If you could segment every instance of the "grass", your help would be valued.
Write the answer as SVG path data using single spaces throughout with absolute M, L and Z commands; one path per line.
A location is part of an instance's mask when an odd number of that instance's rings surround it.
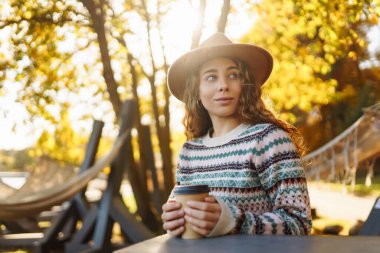
M 353 195 L 365 197 L 363 196 L 380 196 L 380 174 L 378 175 L 377 175 L 372 179 L 372 183 L 370 187 L 369 187 L 365 185 L 365 176 L 357 176 L 356 180 L 356 184 L 352 190 L 351 185 L 344 185 L 343 183 L 337 182 L 330 182 L 319 180 L 321 181 L 309 181 L 308 184 L 319 187 L 320 188 L 327 189 L 331 191 L 352 193 Z
M 380 175 L 376 175 L 372 180 L 372 185 L 369 187 L 368 188 L 365 184 L 365 177 L 357 177 L 356 182 L 353 193 L 360 196 L 371 195 L 379 196 L 380 194 Z

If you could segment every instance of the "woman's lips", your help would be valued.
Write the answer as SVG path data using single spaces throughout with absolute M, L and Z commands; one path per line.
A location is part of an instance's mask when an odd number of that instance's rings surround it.
M 223 97 L 215 99 L 217 101 L 229 101 L 234 99 L 231 97 Z
M 215 99 L 216 102 L 222 105 L 226 105 L 230 103 L 233 99 L 232 97 L 223 97 Z

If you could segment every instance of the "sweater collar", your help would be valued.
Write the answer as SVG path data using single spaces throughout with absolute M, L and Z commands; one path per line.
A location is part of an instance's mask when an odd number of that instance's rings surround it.
M 210 137 L 210 133 L 208 132 L 207 134 L 200 138 L 200 141 L 201 139 L 203 145 L 210 147 L 219 146 L 227 143 L 237 138 L 242 132 L 246 130 L 249 126 L 248 124 L 241 124 L 227 133 L 221 136 L 216 137 L 212 138 Z

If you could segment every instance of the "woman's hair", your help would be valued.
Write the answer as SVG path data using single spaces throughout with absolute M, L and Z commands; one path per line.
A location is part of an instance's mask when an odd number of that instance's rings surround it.
M 272 123 L 287 132 L 295 145 L 300 155 L 303 155 L 305 148 L 302 136 L 298 129 L 292 125 L 275 117 L 273 113 L 268 109 L 266 107 L 264 102 L 261 97 L 262 93 L 261 86 L 255 82 L 254 77 L 246 64 L 239 59 L 231 58 L 237 65 L 239 69 L 243 87 L 239 101 L 236 116 L 242 123 L 250 124 L 267 123 Z M 188 140 L 203 136 L 212 128 L 212 124 L 211 119 L 207 111 L 203 106 L 199 98 L 199 85 L 200 83 L 199 68 L 192 71 L 189 75 L 185 88 L 183 100 L 186 112 L 183 121 L 185 128 L 185 133 Z

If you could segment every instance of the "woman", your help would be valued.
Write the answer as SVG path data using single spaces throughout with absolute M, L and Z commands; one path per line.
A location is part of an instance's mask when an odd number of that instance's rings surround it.
M 272 70 L 272 57 L 267 51 L 253 45 L 232 43 L 224 34 L 216 33 L 205 41 L 197 48 L 183 55 L 172 64 L 168 76 L 168 83 L 171 93 L 185 104 L 186 114 L 184 120 L 188 141 L 184 144 L 179 156 L 176 178 L 177 184 L 207 184 L 211 189 L 209 197 L 205 198 L 204 202 L 190 201 L 187 208 L 181 210 L 180 204 L 175 202 L 173 194 L 167 203 L 163 205 L 163 228 L 173 236 L 180 236 L 184 231 L 184 223 L 188 221 L 196 232 L 209 237 L 233 233 L 258 234 L 278 234 L 301 235 L 309 234 L 311 229 L 310 205 L 305 176 L 300 157 L 303 151 L 302 139 L 297 129 L 291 125 L 276 118 L 265 106 L 261 97 L 261 87 L 268 78 Z

